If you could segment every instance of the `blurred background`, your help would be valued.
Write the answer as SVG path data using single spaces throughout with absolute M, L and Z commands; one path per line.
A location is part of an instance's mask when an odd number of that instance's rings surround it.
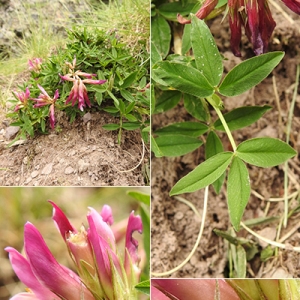
M 23 249 L 23 231 L 24 225 L 28 220 L 35 225 L 40 231 L 48 246 L 58 262 L 74 270 L 74 265 L 70 258 L 65 244 L 52 219 L 52 207 L 48 200 L 54 201 L 64 212 L 74 227 L 78 230 L 82 224 L 87 226 L 87 221 L 86 216 L 89 206 L 95 208 L 99 213 L 104 204 L 110 205 L 112 209 L 114 218 L 114 224 L 128 218 L 131 211 L 135 210 L 136 214 L 140 214 L 141 204 L 126 193 L 133 191 L 145 194 L 150 195 L 150 191 L 149 187 L 135 187 L 131 188 L 115 187 L 94 188 L 86 187 L 36 187 L 32 188 L 28 187 L 2 187 L 0 190 L 0 300 L 5 300 L 16 294 L 25 290 L 25 287 L 17 278 L 9 262 L 7 252 L 3 249 L 8 246 L 15 247 L 20 253 Z M 134 237 L 139 240 L 139 250 L 143 249 L 143 236 L 135 232 Z M 147 277 L 148 264 L 144 256 L 141 262 L 143 266 L 144 274 Z M 120 241 L 120 254 L 124 256 L 124 241 Z M 143 205 L 143 209 L 146 209 L 149 213 L 149 207 Z

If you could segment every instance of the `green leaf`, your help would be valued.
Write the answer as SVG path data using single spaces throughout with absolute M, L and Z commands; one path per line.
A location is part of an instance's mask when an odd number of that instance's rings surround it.
M 250 181 L 248 171 L 243 161 L 238 157 L 234 157 L 232 161 L 228 175 L 227 187 L 228 207 L 229 214 L 230 220 L 235 230 L 239 231 L 240 226 L 240 222 L 249 199 L 251 190 Z
M 237 278 L 245 278 L 246 276 L 247 262 L 245 249 L 240 245 L 237 245 L 236 247 L 235 260 L 234 258 L 235 276 Z
M 207 103 L 204 99 L 193 96 L 188 94 L 184 94 L 184 106 L 188 113 L 192 115 L 195 118 L 201 121 L 207 122 L 209 119 L 209 113 Z
M 189 14 L 192 10 L 194 6 L 194 4 L 193 3 L 189 3 L 183 4 L 180 2 L 173 2 L 169 3 L 165 3 L 159 6 L 158 9 L 161 15 L 165 17 L 166 19 L 174 21 L 177 21 L 177 14 L 179 13 L 183 15 Z
M 140 207 L 140 214 L 142 219 L 143 229 L 143 246 L 146 253 L 147 261 L 148 262 L 147 267 L 147 273 L 149 273 L 150 253 L 150 239 L 151 241 L 150 234 L 150 221 L 149 206 L 148 206 L 141 204 Z M 150 197 L 148 194 L 149 201 L 150 203 Z
M 222 152 L 210 158 L 202 163 L 198 166 L 192 171 L 184 177 L 177 182 L 171 190 L 170 193 L 171 196 L 179 194 L 186 193 L 194 192 L 207 186 L 211 184 L 219 178 L 223 174 L 230 163 L 233 156 L 233 152 Z
M 202 72 L 212 86 L 217 86 L 221 79 L 223 73 L 223 69 L 222 58 L 215 43 L 214 39 L 209 29 L 203 20 L 198 19 L 195 15 L 192 15 L 192 21 L 191 40 L 193 51 L 195 58 L 197 69 Z
M 128 191 L 127 194 L 132 197 L 136 200 L 149 206 L 150 206 L 150 195 L 135 191 Z
M 140 128 L 140 124 L 139 123 L 129 122 L 123 122 L 122 124 L 122 128 L 128 130 L 136 130 L 136 129 Z
M 168 86 L 172 89 L 176 89 L 182 92 L 190 94 L 199 97 L 207 97 L 213 94 L 214 90 L 207 80 L 201 72 L 194 68 L 180 63 L 164 61 L 156 64 L 153 68 L 152 76 L 154 80 L 163 85 Z
M 135 100 L 131 93 L 130 92 L 126 90 L 120 89 L 120 92 L 123 98 L 127 100 L 129 102 L 135 102 Z
M 206 140 L 205 149 L 205 158 L 208 159 L 213 156 L 224 151 L 222 143 L 220 139 L 216 134 L 215 132 L 211 131 L 208 135 Z M 212 184 L 217 194 L 219 194 L 225 178 L 226 172 L 225 172 Z
M 196 138 L 188 136 L 180 135 L 165 135 L 155 138 L 156 144 L 160 150 L 160 151 L 163 155 L 164 156 L 172 157 L 184 155 L 188 153 L 193 151 L 203 144 L 203 142 Z
M 30 117 L 24 114 L 23 117 L 24 123 L 23 128 L 32 138 L 34 135 L 34 129 L 32 125 L 31 120 L 28 118 Z
M 162 58 L 165 58 L 169 52 L 171 39 L 171 30 L 169 25 L 167 21 L 163 17 L 158 14 L 153 19 L 152 17 L 151 26 L 151 38 L 153 43 L 157 49 L 159 54 Z
M 228 96 L 233 96 L 241 94 L 259 83 L 268 76 L 271 72 L 278 64 L 284 56 L 284 52 L 272 52 L 260 55 L 244 61 L 238 65 L 233 68 L 225 77 L 219 88 L 219 92 L 223 95 Z
M 154 137 L 152 135 L 151 138 L 151 151 L 153 151 L 156 157 L 163 157 L 164 155 L 160 149 L 159 148 L 156 142 Z
M 191 36 L 190 38 L 191 32 L 191 24 L 186 24 L 184 27 L 184 29 L 182 39 L 182 46 L 181 50 L 182 54 L 186 54 L 191 48 Z
M 266 106 L 248 106 L 240 107 L 229 112 L 225 114 L 224 113 L 224 117 L 228 126 L 230 130 L 231 131 L 246 127 L 252 124 L 262 117 L 261 116 L 273 107 L 269 106 L 265 105 Z M 225 131 L 225 130 L 220 120 L 218 118 L 214 124 L 214 128 L 217 130 Z
M 146 280 L 146 281 L 141 282 L 134 287 L 141 292 L 143 292 L 145 294 L 150 295 L 150 280 Z
M 138 73 L 138 71 L 134 71 L 136 72 L 133 72 L 127 76 L 124 80 L 122 86 L 121 84 L 122 89 L 126 89 L 127 87 L 131 86 L 131 85 L 135 80 Z
M 155 135 L 156 134 L 160 136 L 165 135 L 183 135 L 187 136 L 198 137 L 203 134 L 208 130 L 208 126 L 204 124 L 197 122 L 182 122 L 180 123 L 175 123 L 171 125 L 162 128 L 155 131 Z
M 155 113 L 159 113 L 164 112 L 176 106 L 179 102 L 181 98 L 182 94 L 181 92 L 177 91 L 162 91 L 164 92 L 160 93 L 156 99 L 156 106 L 154 112 Z
M 116 130 L 120 128 L 120 125 L 118 124 L 106 124 L 102 126 L 103 129 L 113 131 L 111 130 Z
M 297 153 L 293 148 L 284 142 L 278 139 L 272 138 L 256 138 L 245 141 L 238 145 L 236 152 L 237 156 L 246 162 L 253 165 L 261 167 L 270 167 L 278 165 L 284 162 L 290 158 L 296 155 Z
M 134 115 L 130 114 L 125 114 L 124 116 L 128 121 L 133 122 L 137 122 L 138 121 L 136 117 Z
M 153 65 L 157 62 L 162 60 L 162 57 L 157 48 L 153 42 L 151 42 L 151 65 Z

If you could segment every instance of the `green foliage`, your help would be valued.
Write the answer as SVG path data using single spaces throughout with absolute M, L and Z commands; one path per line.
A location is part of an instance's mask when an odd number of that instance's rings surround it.
M 156 100 L 152 102 L 159 108 L 152 108 L 155 113 L 165 112 L 173 107 L 183 98 L 185 109 L 199 122 L 188 122 L 171 124 L 156 130 L 152 138 L 152 150 L 157 157 L 166 156 L 179 156 L 195 150 L 205 142 L 205 154 L 206 160 L 177 182 L 170 191 L 170 195 L 194 192 L 212 184 L 216 192 L 219 193 L 227 175 L 227 197 L 229 216 L 234 229 L 238 232 L 242 217 L 250 196 L 251 187 L 246 163 L 261 167 L 269 167 L 279 165 L 296 155 L 296 151 L 286 143 L 280 140 L 268 137 L 251 139 L 244 141 L 237 146 L 230 131 L 241 129 L 252 124 L 261 118 L 272 107 L 268 106 L 248 106 L 236 108 L 223 115 L 221 111 L 224 106 L 220 94 L 228 97 L 238 95 L 252 88 L 268 76 L 284 56 L 284 52 L 273 52 L 254 57 L 244 61 L 228 72 L 222 80 L 223 70 L 222 57 L 219 52 L 212 36 L 204 21 L 199 19 L 192 15 L 191 27 L 184 32 L 184 54 L 192 45 L 193 57 L 177 55 L 168 55 L 165 60 L 159 59 L 159 55 L 155 55 L 154 64 L 152 68 L 152 78 L 155 84 L 155 89 Z M 225 152 L 221 141 L 218 135 L 218 130 L 226 133 L 231 144 L 232 152 Z M 244 263 L 246 255 L 243 248 L 237 246 L 234 250 L 237 258 L 233 263 L 237 266 Z M 172 13 L 162 13 L 162 8 L 172 9 L 173 3 L 159 6 L 156 13 L 168 18 L 173 19 Z M 161 57 L 164 58 L 167 52 L 166 41 L 154 40 L 153 45 L 158 49 L 165 49 Z M 219 118 L 213 121 L 207 105 L 212 106 Z M 244 276 L 245 267 L 240 267 L 241 272 L 237 276 Z M 178 2 L 173 6 L 178 8 Z M 207 133 L 207 137 L 202 136 Z
M 28 134 L 32 136 L 37 131 L 44 133 L 48 132 L 47 120 L 49 113 L 49 105 L 37 108 L 32 107 L 35 103 L 31 98 L 38 98 L 41 92 L 37 85 L 41 85 L 52 98 L 57 89 L 60 94 L 55 103 L 55 110 L 64 111 L 71 122 L 78 116 L 89 111 L 103 110 L 107 111 L 119 119 L 119 123 L 104 127 L 108 130 L 119 130 L 120 137 L 122 129 L 131 130 L 138 129 L 142 130 L 149 126 L 150 102 L 150 92 L 147 86 L 149 82 L 149 55 L 145 49 L 137 54 L 131 54 L 130 50 L 125 44 L 121 43 L 117 32 L 105 32 L 98 29 L 88 30 L 90 29 L 77 27 L 68 31 L 67 45 L 63 48 L 57 49 L 55 53 L 42 63 L 39 71 L 32 71 L 30 79 L 19 88 L 23 91 L 28 86 L 30 90 L 30 98 L 26 105 L 22 106 L 19 110 L 9 113 L 9 117 L 13 118 L 15 125 L 21 126 L 21 133 L 17 138 Z M 84 73 L 93 74 L 92 80 L 106 80 L 105 84 L 100 85 L 87 82 L 85 85 L 88 97 L 91 103 L 91 108 L 85 107 L 84 112 L 77 108 L 77 99 L 72 103 L 65 104 L 72 90 L 74 82 L 61 79 L 59 75 L 65 75 L 79 70 Z M 74 70 L 69 69 L 75 57 L 76 63 Z M 83 75 L 82 79 L 91 78 Z

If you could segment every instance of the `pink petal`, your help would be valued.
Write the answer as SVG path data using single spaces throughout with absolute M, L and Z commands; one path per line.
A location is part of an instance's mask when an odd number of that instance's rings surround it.
M 156 300 L 170 300 L 170 298 L 168 297 L 155 287 L 151 285 L 151 299 Z
M 59 93 L 58 88 L 55 92 L 54 97 L 54 98 L 52 99 L 57 100 L 59 96 Z
M 55 127 L 55 116 L 54 109 L 54 105 L 53 103 L 50 107 L 50 113 L 49 111 L 50 118 L 49 116 L 50 120 L 50 125 L 52 129 L 52 131 Z
M 98 80 L 88 79 L 84 79 L 83 81 L 84 83 L 93 84 L 103 84 L 108 80 Z
M 75 79 L 71 77 L 70 78 L 70 74 L 64 75 L 58 74 L 62 80 L 71 81 L 76 81 L 76 79 Z
M 89 206 L 89 210 L 88 217 L 90 217 L 93 221 L 93 225 L 94 223 L 97 232 L 110 246 L 113 251 L 115 251 L 116 247 L 115 242 L 115 238 L 112 230 L 108 224 L 102 219 L 102 217 L 94 208 L 90 207 Z
M 215 279 L 152 279 L 151 284 L 166 294 L 174 297 L 179 300 L 188 300 L 186 299 L 200 300 L 215 299 L 215 293 L 216 283 Z M 225 300 L 238 300 L 240 299 L 231 286 L 221 279 L 222 280 L 218 280 L 220 295 L 220 299 Z
M 31 223 L 27 222 L 25 225 L 24 231 L 25 249 L 29 262 L 34 273 L 42 284 L 47 287 L 57 295 L 62 298 L 75 300 L 79 300 L 83 299 L 88 300 L 95 300 L 92 295 L 81 282 L 79 277 L 73 272 L 62 266 L 56 261 L 39 232 Z
M 101 212 L 100 214 L 104 222 L 109 223 L 107 224 L 112 225 L 114 221 L 112 213 L 112 210 L 110 206 L 105 204 L 102 208 Z
M 55 224 L 60 232 L 62 236 L 65 241 L 68 236 L 70 232 L 75 233 L 77 233 L 77 230 L 73 227 L 64 213 L 53 201 L 49 200 L 48 202 L 53 206 L 53 214 L 52 219 L 54 220 Z
M 16 295 L 9 299 L 12 300 L 35 300 L 44 299 L 39 297 L 38 297 L 34 294 L 30 293 L 20 293 Z M 56 299 L 60 299 L 58 298 L 49 298 L 49 300 Z M 54 294 L 53 295 L 56 297 Z
M 90 242 L 93 249 L 94 255 L 95 256 L 98 268 L 98 275 L 100 279 L 101 284 L 108 299 L 114 299 L 113 289 L 112 284 L 112 274 L 110 262 L 109 257 L 111 257 L 113 263 L 120 275 L 122 274 L 119 260 L 115 253 L 111 249 L 107 242 L 102 237 L 98 235 L 97 230 L 92 217 L 89 214 L 87 217 L 90 227 L 88 231 L 88 239 Z
M 47 300 L 60 299 L 48 289 L 42 285 L 34 274 L 27 259 L 21 255 L 18 251 L 11 247 L 6 247 L 5 249 L 9 254 L 9 258 L 11 262 L 13 268 L 15 272 L 18 277 L 26 286 L 32 290 L 36 297 L 35 299 L 43 299 Z
M 142 221 L 139 215 L 135 216 L 133 210 L 130 215 L 128 220 L 128 224 L 126 234 L 126 239 L 125 246 L 131 258 L 132 263 L 136 264 L 139 260 L 138 254 L 137 251 L 138 245 L 138 241 L 133 238 L 132 236 L 134 231 L 139 231 L 137 232 L 142 233 L 143 228 Z M 125 270 L 130 270 L 130 261 L 127 256 L 126 254 L 125 256 Z
M 43 87 L 38 84 L 39 85 L 37 85 L 39 89 L 40 89 L 43 94 L 49 98 L 50 98 L 50 97 L 46 91 L 45 91 Z

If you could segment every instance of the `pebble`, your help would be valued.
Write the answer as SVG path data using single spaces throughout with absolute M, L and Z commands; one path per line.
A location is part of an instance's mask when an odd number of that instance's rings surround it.
M 85 123 L 89 122 L 92 118 L 91 114 L 89 112 L 87 113 L 83 116 L 83 122 Z
M 5 137 L 8 140 L 10 140 L 14 138 L 18 132 L 19 132 L 20 128 L 19 126 L 10 126 L 6 128 Z
M 178 220 L 181 220 L 182 219 L 184 215 L 183 212 L 179 211 L 175 214 L 174 218 Z
M 68 166 L 65 170 L 65 172 L 63 172 L 67 175 L 71 175 L 70 174 L 74 173 L 75 170 L 70 166 Z
M 34 171 L 31 173 L 31 177 L 34 178 L 38 176 L 39 172 L 38 171 Z
M 84 160 L 80 159 L 78 162 L 78 170 L 79 174 L 80 174 L 88 170 L 88 167 L 91 165 L 88 163 L 84 162 Z
M 41 173 L 41 174 L 45 175 L 49 175 L 52 171 L 53 163 L 50 163 L 46 165 L 43 169 Z

